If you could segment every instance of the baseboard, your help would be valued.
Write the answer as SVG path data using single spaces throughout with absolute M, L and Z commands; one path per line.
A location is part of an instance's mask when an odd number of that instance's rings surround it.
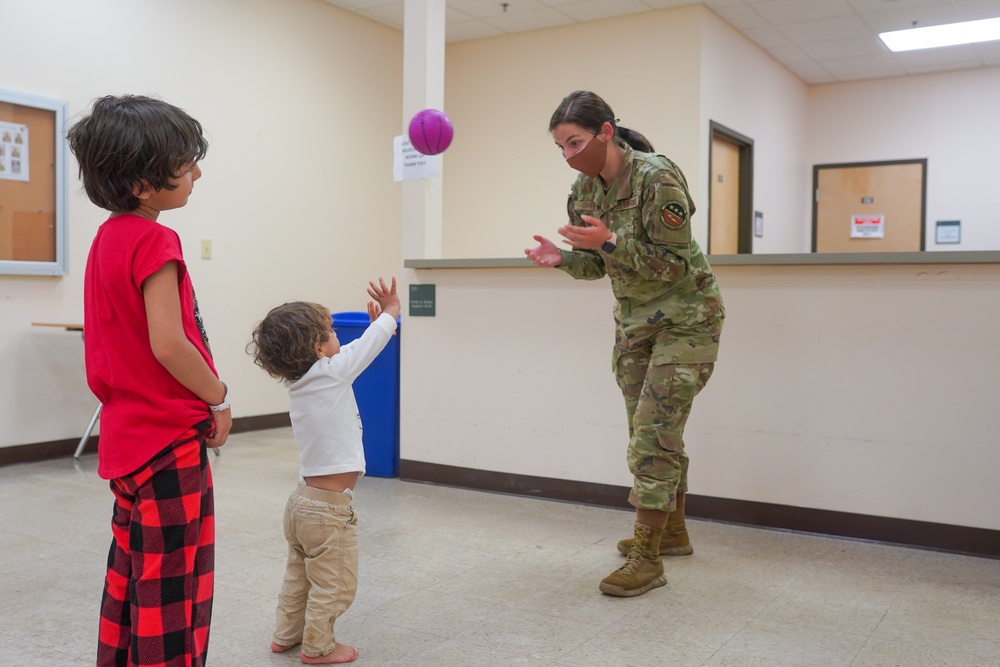
M 688 493 L 686 501 L 686 514 L 693 518 L 750 526 L 855 539 L 990 558 L 1000 558 L 1000 531 L 910 520 L 696 495 Z M 501 473 L 407 460 L 399 460 L 400 478 L 407 481 L 422 482 L 455 487 L 595 505 L 614 508 L 631 509 L 627 502 L 628 487 Z
M 407 460 L 399 460 L 400 479 L 407 481 L 426 482 L 446 486 L 573 502 L 622 509 L 632 509 L 627 500 L 628 490 L 618 486 L 494 472 Z
M 79 438 L 11 446 L 0 448 L 0 466 L 39 461 L 73 456 L 79 444 Z M 231 433 L 241 433 L 290 426 L 290 415 L 286 412 L 274 414 L 234 418 Z M 96 453 L 100 436 L 90 436 L 82 454 Z
M 263 430 L 286 427 L 290 427 L 291 423 L 289 413 L 279 413 L 236 418 L 233 421 L 233 427 L 230 433 L 240 433 Z

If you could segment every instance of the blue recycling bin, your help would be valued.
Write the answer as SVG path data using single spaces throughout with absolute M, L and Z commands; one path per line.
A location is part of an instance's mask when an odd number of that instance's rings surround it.
M 400 348 L 400 327 L 397 319 L 397 331 L 373 362 L 362 372 L 353 385 L 363 427 L 363 445 L 366 462 L 366 474 L 379 477 L 397 477 L 399 464 Z M 368 313 L 351 311 L 331 314 L 332 326 L 342 346 L 360 337 L 371 323 Z

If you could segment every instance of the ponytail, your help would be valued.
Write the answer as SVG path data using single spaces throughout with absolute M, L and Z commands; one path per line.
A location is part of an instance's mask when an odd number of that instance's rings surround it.
M 655 151 L 652 145 L 645 136 L 640 133 L 625 127 L 616 126 L 617 136 L 635 150 L 642 152 L 653 153 Z

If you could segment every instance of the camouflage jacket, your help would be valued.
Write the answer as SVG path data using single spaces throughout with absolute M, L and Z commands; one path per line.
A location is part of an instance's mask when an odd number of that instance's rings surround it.
M 601 179 L 580 175 L 573 186 L 568 201 L 568 212 L 571 225 L 585 226 L 581 214 L 600 218 L 617 236 L 617 247 L 612 253 L 583 249 L 563 250 L 559 268 L 575 278 L 592 280 L 609 275 L 616 300 L 614 311 L 618 348 L 625 352 L 634 343 L 662 333 L 652 361 L 660 363 L 710 363 L 717 359 L 724 309 L 718 285 L 710 266 L 692 235 L 690 220 L 695 208 L 683 173 L 672 161 L 661 155 L 634 151 L 626 145 L 622 171 L 605 193 Z

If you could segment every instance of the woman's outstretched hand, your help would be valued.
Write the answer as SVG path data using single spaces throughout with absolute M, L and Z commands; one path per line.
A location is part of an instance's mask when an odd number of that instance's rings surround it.
M 553 242 L 539 235 L 534 235 L 533 238 L 540 244 L 534 248 L 529 248 L 524 251 L 526 255 L 536 266 L 545 267 L 553 267 L 558 266 L 561 262 L 561 252 Z
M 565 225 L 558 230 L 559 234 L 564 237 L 564 242 L 569 244 L 575 248 L 590 249 L 596 249 L 601 248 L 603 244 L 612 238 L 612 234 L 601 219 L 587 215 L 582 215 L 581 218 L 588 226 Z

